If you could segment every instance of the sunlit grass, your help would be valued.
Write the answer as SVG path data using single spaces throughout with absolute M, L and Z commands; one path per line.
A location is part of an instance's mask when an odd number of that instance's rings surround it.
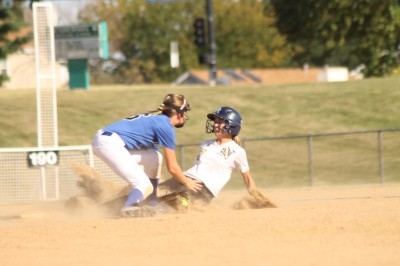
M 301 84 L 246 87 L 232 87 L 228 86 L 216 87 L 199 86 L 175 87 L 170 85 L 158 86 L 93 86 L 88 90 L 71 90 L 63 89 L 57 91 L 59 146 L 89 145 L 97 130 L 112 122 L 138 113 L 156 109 L 167 93 L 177 93 L 186 95 L 192 108 L 190 119 L 184 128 L 176 130 L 178 144 L 198 143 L 214 136 L 205 133 L 206 114 L 221 106 L 230 105 L 241 112 L 244 122 L 240 137 L 247 138 L 300 135 L 334 132 L 372 130 L 392 128 L 400 128 L 400 78 L 390 78 L 332 83 Z M 357 175 L 364 177 L 367 182 L 379 180 L 379 169 L 376 164 L 377 158 L 376 136 L 353 140 L 349 137 L 343 140 L 330 138 L 326 141 L 315 140 L 314 149 L 314 172 L 317 184 L 341 182 Z M 251 168 L 258 182 L 267 186 L 284 185 L 306 185 L 310 182 L 309 177 L 307 143 L 305 139 L 287 141 L 249 142 L 246 146 Z M 37 146 L 36 121 L 36 91 L 32 90 L 0 90 L 0 147 L 33 147 Z M 389 181 L 398 181 L 399 162 L 396 158 L 400 147 L 395 133 L 385 135 L 386 176 Z M 185 149 L 184 160 L 184 168 L 190 166 L 195 157 L 197 146 Z M 239 178 L 231 184 L 243 184 Z

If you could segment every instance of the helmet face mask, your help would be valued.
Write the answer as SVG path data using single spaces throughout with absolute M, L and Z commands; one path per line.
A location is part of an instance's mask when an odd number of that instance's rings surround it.
M 206 123 L 206 133 L 214 133 L 214 127 L 215 121 L 217 117 L 222 119 L 225 123 L 225 127 L 222 128 L 223 131 L 235 136 L 239 134 L 241 128 L 242 120 L 240 113 L 234 109 L 230 107 L 220 107 L 218 110 L 213 113 L 211 113 L 207 115 L 208 119 Z
M 214 127 L 215 121 L 211 120 L 212 119 L 207 119 L 206 124 L 206 133 L 214 133 Z
M 224 123 L 225 125 L 221 130 L 225 132 L 227 132 L 227 130 L 225 130 L 229 122 L 223 118 L 218 116 L 214 116 L 212 119 L 208 118 L 206 124 L 206 133 L 213 133 L 215 132 L 214 127 L 215 129 L 215 123 L 221 124 Z M 220 121 L 216 121 L 216 118 L 219 118 Z

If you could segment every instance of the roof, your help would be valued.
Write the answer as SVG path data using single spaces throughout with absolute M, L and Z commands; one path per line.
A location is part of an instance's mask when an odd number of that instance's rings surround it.
M 218 83 L 228 85 L 245 85 L 268 84 L 305 83 L 318 82 L 318 75 L 323 68 L 308 68 L 310 69 L 295 68 L 291 69 L 225 69 L 217 70 Z M 174 84 L 178 85 L 181 84 L 208 84 L 209 76 L 209 70 L 191 70 L 186 72 L 175 80 Z

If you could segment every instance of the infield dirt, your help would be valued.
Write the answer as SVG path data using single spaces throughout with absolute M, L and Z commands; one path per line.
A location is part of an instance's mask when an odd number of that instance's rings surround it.
M 275 189 L 262 191 L 277 204 L 278 208 L 236 210 L 231 207 L 245 195 L 246 191 L 225 191 L 206 208 L 202 211 L 191 211 L 185 214 L 163 214 L 152 217 L 123 219 L 102 216 L 100 213 L 90 212 L 70 214 L 64 207 L 64 202 L 59 202 L 0 206 L 0 261 L 2 266 L 15 265 L 93 265 L 97 266 L 110 265 L 320 265 L 400 265 L 400 185 L 387 185 L 383 186 Z

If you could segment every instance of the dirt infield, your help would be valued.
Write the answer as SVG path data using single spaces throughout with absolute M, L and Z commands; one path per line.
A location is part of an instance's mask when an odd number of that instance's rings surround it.
M 29 265 L 92 265 L 96 266 L 111 265 L 320 265 L 400 265 L 400 185 L 380 186 L 321 188 L 307 188 L 263 190 L 267 196 L 277 204 L 277 208 L 238 210 L 232 208 L 233 204 L 246 195 L 245 191 L 223 191 L 218 199 L 214 200 L 211 206 L 203 211 L 192 211 L 186 214 L 163 214 L 148 218 L 120 219 L 100 216 L 89 212 L 81 215 L 67 213 L 60 202 L 43 204 L 0 206 L 0 261 L 2 266 Z

